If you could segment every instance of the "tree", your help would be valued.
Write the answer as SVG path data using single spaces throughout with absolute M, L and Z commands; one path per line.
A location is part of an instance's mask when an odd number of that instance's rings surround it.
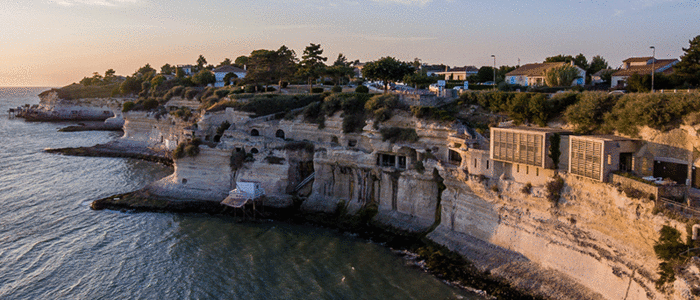
M 111 78 L 115 77 L 115 70 L 114 70 L 110 68 L 111 69 L 108 69 L 105 73 L 104 79 Z
M 570 86 L 575 79 L 580 78 L 577 68 L 568 64 L 565 64 L 560 66 L 548 69 L 545 73 L 545 80 L 547 85 L 551 87 L 564 86 Z
M 331 67 L 326 68 L 325 75 L 332 77 L 337 85 L 341 85 L 341 79 L 350 76 L 354 74 L 354 69 L 350 66 L 351 62 L 348 62 L 347 58 L 341 53 L 338 56 L 338 57 Z
M 689 47 L 681 49 L 686 53 L 681 56 L 680 62 L 679 62 L 674 66 L 674 70 L 681 76 L 684 77 L 689 84 L 696 86 L 700 83 L 700 34 L 693 39 L 689 41 Z
M 246 56 L 240 56 L 236 58 L 234 62 L 234 65 L 240 68 L 245 68 L 248 63 L 248 57 Z
M 494 72 L 493 71 L 493 67 L 489 66 L 482 66 L 477 72 L 477 74 L 472 76 L 475 77 L 470 81 L 481 83 L 494 80 L 493 76 Z
M 601 70 L 608 69 L 609 69 L 609 66 L 607 62 L 602 56 L 598 55 L 597 55 L 593 57 L 587 70 L 587 73 L 592 75 Z
M 274 59 L 274 69 L 273 76 L 278 79 L 279 89 L 280 94 L 282 87 L 284 79 L 287 79 L 295 74 L 297 66 L 296 59 L 297 61 L 295 52 L 284 45 L 283 45 L 276 51 Z
M 205 85 L 212 84 L 216 82 L 216 77 L 211 71 L 204 69 L 192 76 L 192 80 L 194 84 L 199 85 Z
M 248 60 L 248 68 L 246 76 L 247 80 L 253 83 L 259 83 L 268 84 L 274 81 L 274 66 L 276 58 L 276 52 L 271 50 L 260 49 L 252 51 Z
M 586 58 L 583 54 L 579 53 L 573 60 L 574 64 L 584 70 L 587 70 L 589 67 L 589 65 Z
M 390 82 L 394 82 L 403 79 L 405 75 L 413 73 L 415 69 L 409 63 L 403 62 L 388 56 L 375 61 L 367 63 L 362 70 L 363 76 L 371 80 L 383 80 L 385 93 L 388 90 L 388 86 Z
M 310 43 L 310 45 L 306 47 L 303 53 L 302 57 L 297 73 L 299 76 L 307 78 L 307 80 L 310 86 L 310 92 L 313 86 L 313 81 L 317 79 L 323 72 L 326 66 L 324 62 L 327 61 L 327 57 L 322 57 L 323 51 L 320 44 L 316 44 Z
M 146 76 L 152 73 L 153 74 L 157 71 L 148 64 L 148 63 L 142 67 L 138 69 L 134 75 L 140 74 Z
M 204 55 L 199 55 L 199 56 L 197 60 L 197 70 L 199 71 L 203 70 L 206 64 L 207 64 L 207 60 L 202 56 Z
M 170 64 L 166 63 L 161 68 L 161 69 L 160 73 L 163 74 L 168 75 L 173 73 L 175 68 L 176 67 L 171 66 Z
M 429 76 L 424 72 L 418 72 L 414 73 L 405 75 L 402 81 L 407 84 L 413 85 L 414 88 L 421 89 L 427 88 L 431 84 L 437 82 L 437 78 Z
M 546 63 L 555 62 L 566 62 L 568 63 L 574 60 L 574 58 L 570 55 L 562 55 L 560 54 L 556 56 L 547 57 L 544 62 Z
M 230 72 L 226 74 L 223 79 L 224 80 L 224 84 L 225 86 L 229 86 L 231 83 L 232 79 L 237 79 L 238 77 L 235 73 L 231 72 Z
M 226 58 L 217 66 L 219 67 L 224 66 L 228 66 L 232 65 L 232 61 L 228 58 Z

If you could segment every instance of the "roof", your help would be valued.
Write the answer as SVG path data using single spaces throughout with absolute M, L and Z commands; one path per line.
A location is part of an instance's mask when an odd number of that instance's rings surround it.
M 572 138 L 577 139 L 599 140 L 602 141 L 636 141 L 637 139 L 630 138 L 614 135 L 585 135 L 581 136 L 572 136 Z
M 591 76 L 595 76 L 599 77 L 602 76 L 604 72 L 609 72 L 614 70 L 611 69 L 602 69 L 598 71 Z
M 622 61 L 625 63 L 631 63 L 642 62 L 646 62 L 652 59 L 654 57 L 632 57 Z
M 465 66 L 463 67 L 458 67 L 447 69 L 449 70 L 445 72 L 462 72 L 477 73 L 478 71 L 478 69 L 474 66 Z
M 236 73 L 246 72 L 246 71 L 240 68 L 233 66 L 228 65 L 226 66 L 222 66 L 214 69 L 213 72 L 218 73 L 227 73 L 231 72 Z
M 528 76 L 544 76 L 545 71 L 551 68 L 558 67 L 567 64 L 566 62 L 555 62 L 553 63 L 538 63 L 526 64 L 512 71 L 507 73 L 506 76 L 519 76 L 523 75 Z
M 519 126 L 512 126 L 510 127 L 491 127 L 491 129 L 499 130 L 516 131 L 536 132 L 547 133 L 558 133 L 562 134 L 567 135 L 571 134 L 571 131 L 566 130 L 562 129 L 546 127 L 541 127 Z
M 630 76 L 634 74 L 644 74 L 651 73 L 653 67 L 655 67 L 655 72 L 659 72 L 659 69 L 667 68 L 669 64 L 674 64 L 679 61 L 676 59 L 657 59 L 653 65 L 651 64 L 640 66 L 631 66 L 626 69 L 622 69 L 612 74 L 612 76 Z M 669 73 L 673 70 L 669 68 L 664 70 L 664 73 Z

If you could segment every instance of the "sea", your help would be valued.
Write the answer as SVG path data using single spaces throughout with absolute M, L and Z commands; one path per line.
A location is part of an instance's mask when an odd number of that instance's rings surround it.
M 404 258 L 385 246 L 331 229 L 272 221 L 240 222 L 228 217 L 199 214 L 141 213 L 90 210 L 90 203 L 96 199 L 136 190 L 173 172 L 171 167 L 133 159 L 77 157 L 43 153 L 44 148 L 90 146 L 119 138 L 120 132 L 58 132 L 59 128 L 76 124 L 27 122 L 9 118 L 8 109 L 27 104 L 39 104 L 38 94 L 48 88 L 26 88 L 0 88 L 0 299 L 482 299 L 472 293 L 453 287 L 409 264 Z

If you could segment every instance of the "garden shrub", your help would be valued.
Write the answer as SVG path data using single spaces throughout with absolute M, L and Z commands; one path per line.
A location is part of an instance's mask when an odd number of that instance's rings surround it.
M 380 134 L 382 135 L 383 141 L 390 141 L 391 143 L 402 142 L 418 142 L 419 138 L 414 128 L 387 127 L 385 127 L 380 129 Z
M 356 94 L 357 93 L 369 93 L 369 88 L 367 86 L 361 85 L 359 86 L 355 89 Z

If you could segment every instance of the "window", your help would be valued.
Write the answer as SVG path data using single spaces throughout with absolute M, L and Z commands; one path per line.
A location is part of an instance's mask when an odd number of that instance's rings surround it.
M 349 140 L 348 141 L 348 147 L 355 147 L 357 144 L 357 140 L 351 140 L 353 139 Z
M 250 135 L 253 136 L 259 136 L 260 134 L 258 130 L 256 129 L 252 129 Z
M 486 160 L 486 168 L 488 171 L 489 167 L 489 160 Z
M 250 151 L 251 153 L 256 154 L 259 152 L 257 148 L 252 148 Z
M 474 166 L 476 169 L 477 165 L 477 159 L 474 159 Z
M 283 130 L 279 129 L 278 131 L 277 129 L 275 136 L 278 138 L 285 139 L 285 134 Z
M 450 152 L 449 153 L 448 157 L 450 162 L 456 163 L 460 163 L 462 160 L 462 158 L 459 152 L 454 151 L 450 149 L 448 152 Z
M 519 165 L 518 163 L 516 166 L 516 171 L 518 174 L 520 170 Z
M 526 174 L 529 174 L 529 166 L 526 165 Z
M 398 159 L 398 168 L 401 169 L 406 169 L 406 157 L 404 156 L 399 156 Z

